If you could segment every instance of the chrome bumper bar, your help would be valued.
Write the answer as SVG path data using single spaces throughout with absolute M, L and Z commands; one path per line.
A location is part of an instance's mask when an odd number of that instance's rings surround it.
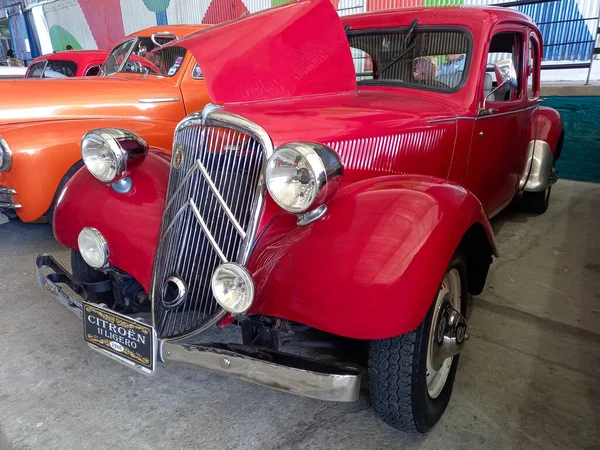
M 265 349 L 234 344 L 195 345 L 175 343 L 158 339 L 158 359 L 163 362 L 182 365 L 228 375 L 254 383 L 301 396 L 327 401 L 350 402 L 358 400 L 361 376 L 358 370 L 303 357 Z M 57 299 L 59 303 L 67 308 L 81 319 L 83 304 L 63 291 L 59 284 L 65 284 L 78 295 L 85 299 L 87 295 L 83 286 L 49 255 L 39 255 L 36 260 L 36 279 L 41 288 Z M 52 271 L 45 275 L 44 271 Z
M 0 186 L 0 210 L 7 209 L 17 209 L 23 207 L 18 203 L 14 202 L 12 196 L 18 192 L 14 189 Z

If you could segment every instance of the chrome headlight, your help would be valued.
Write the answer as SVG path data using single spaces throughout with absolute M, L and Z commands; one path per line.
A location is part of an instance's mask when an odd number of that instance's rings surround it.
M 246 312 L 250 307 L 254 298 L 254 284 L 251 276 L 245 268 L 235 263 L 225 263 L 216 268 L 211 281 L 211 288 L 216 301 L 226 310 L 231 313 L 238 314 Z
M 108 264 L 109 251 L 108 250 L 108 245 L 102 234 L 96 228 L 86 228 L 88 227 L 82 229 L 78 237 L 78 244 L 79 250 L 85 262 L 90 266 L 96 269 L 100 269 L 106 267 Z
M 11 168 L 12 164 L 12 153 L 6 141 L 0 136 L 0 171 L 7 171 Z
M 126 176 L 127 168 L 136 160 L 144 156 L 147 152 L 147 145 L 145 141 L 134 133 L 126 130 L 114 128 L 101 128 L 90 131 L 83 137 L 81 146 L 82 158 L 87 168 L 93 176 L 102 182 L 107 183 L 112 183 Z
M 340 184 L 343 170 L 338 155 L 331 149 L 320 144 L 295 142 L 280 146 L 269 159 L 266 170 L 266 185 L 271 196 L 277 204 L 287 211 L 294 213 L 302 213 L 317 207 L 330 199 L 335 193 Z

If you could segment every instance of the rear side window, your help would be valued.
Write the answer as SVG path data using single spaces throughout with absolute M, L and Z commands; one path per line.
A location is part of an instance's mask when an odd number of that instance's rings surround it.
M 27 74 L 27 78 L 40 78 L 43 76 L 43 72 L 46 61 L 41 61 L 31 65 Z
M 93 66 L 89 68 L 85 74 L 85 76 L 95 76 L 99 75 L 100 70 L 100 66 L 98 64 L 97 66 Z
M 52 78 L 73 77 L 76 75 L 77 69 L 77 64 L 71 61 L 49 60 L 44 73 L 44 78 Z
M 539 97 L 539 51 L 537 41 L 530 37 L 529 48 L 528 75 L 527 80 L 527 86 L 528 98 L 535 98 Z

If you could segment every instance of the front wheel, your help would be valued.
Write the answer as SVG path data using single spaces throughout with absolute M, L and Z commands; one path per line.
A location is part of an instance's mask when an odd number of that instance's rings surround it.
M 71 251 L 71 264 L 72 272 L 78 282 L 87 283 L 94 283 L 108 280 L 109 276 L 95 269 L 87 264 L 79 252 L 73 249 Z M 99 293 L 89 293 L 87 299 L 88 302 L 100 304 L 105 304 L 110 308 L 114 307 L 115 300 L 112 292 L 103 292 Z
M 448 303 L 465 317 L 468 296 L 465 258 L 458 251 L 453 257 L 444 277 L 436 297 L 425 318 L 414 331 L 396 337 L 370 341 L 368 374 L 372 403 L 376 412 L 386 423 L 399 430 L 412 433 L 425 433 L 436 424 L 444 412 L 449 402 L 460 355 L 450 356 L 443 361 L 438 370 L 434 369 L 434 362 L 436 331 L 439 327 L 443 306 Z

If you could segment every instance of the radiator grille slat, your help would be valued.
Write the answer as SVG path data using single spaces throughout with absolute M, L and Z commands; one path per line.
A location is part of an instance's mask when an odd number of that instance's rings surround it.
M 256 210 L 262 207 L 261 180 L 265 159 L 263 145 L 252 136 L 227 127 L 205 126 L 196 122 L 178 129 L 175 135 L 172 160 L 164 214 L 155 259 L 152 288 L 154 322 L 158 335 L 164 338 L 178 338 L 202 329 L 221 315 L 222 311 L 212 296 L 210 281 L 215 268 L 222 263 L 222 258 L 234 262 L 239 261 L 246 240 L 254 237 L 248 235 Z M 185 282 L 188 293 L 181 303 L 168 310 L 163 303 L 163 287 L 169 276 L 176 276 Z

